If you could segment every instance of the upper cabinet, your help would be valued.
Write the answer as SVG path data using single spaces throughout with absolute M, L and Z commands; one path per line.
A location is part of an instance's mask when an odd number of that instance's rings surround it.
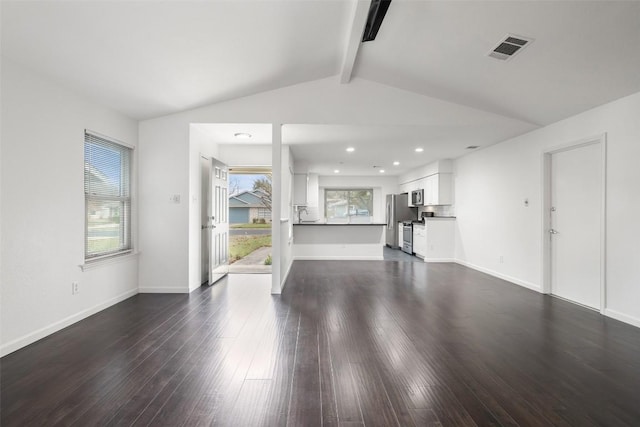
M 318 206 L 319 193 L 318 174 L 301 174 L 295 173 L 293 180 L 293 204 L 298 205 L 316 207 Z
M 297 174 L 297 173 L 293 175 L 293 205 L 307 205 L 308 179 L 308 174 Z
M 453 203 L 452 185 L 453 183 L 452 174 L 448 173 L 438 173 L 429 176 L 424 179 L 424 205 L 449 205 Z
M 408 202 L 408 206 L 413 206 L 411 202 L 411 192 L 415 190 L 424 189 L 424 205 L 449 205 L 453 203 L 453 179 L 451 173 L 436 173 L 421 179 L 416 180 L 401 184 L 399 189 L 403 193 L 409 193 Z

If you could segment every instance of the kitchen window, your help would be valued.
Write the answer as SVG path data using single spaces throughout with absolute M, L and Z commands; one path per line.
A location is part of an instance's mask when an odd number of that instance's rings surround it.
M 338 219 L 352 219 L 350 218 L 365 219 L 373 216 L 373 189 L 325 189 L 324 194 L 324 200 L 325 216 L 327 220 Z
M 84 156 L 85 223 L 85 260 L 92 260 L 102 257 L 121 254 L 130 252 L 132 248 L 131 227 L 131 179 L 132 149 L 109 139 L 85 131 Z

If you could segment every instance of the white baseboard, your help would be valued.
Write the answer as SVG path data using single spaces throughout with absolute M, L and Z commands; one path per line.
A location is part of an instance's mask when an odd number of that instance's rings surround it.
M 461 260 L 454 260 L 454 262 L 469 268 L 482 272 L 518 285 L 535 291 L 541 293 L 542 293 L 542 288 L 538 285 L 528 282 L 506 275 L 496 272 L 492 270 L 481 267 Z
M 139 293 L 183 293 L 188 294 L 193 290 L 187 287 L 142 287 L 138 289 Z M 198 288 L 193 288 L 196 289 Z
M 101 311 L 109 307 L 125 300 L 137 294 L 139 290 L 135 289 L 121 294 L 95 306 L 81 311 L 75 314 L 53 323 L 47 326 L 4 344 L 0 348 L 0 358 L 50 335 L 75 323 Z
M 631 325 L 640 328 L 640 319 L 632 316 L 627 315 L 611 309 L 605 308 L 603 312 L 604 315 L 620 321 Z
M 383 256 L 323 256 L 295 256 L 293 260 L 333 260 L 348 261 L 371 260 L 376 260 L 380 261 L 384 260 Z
M 286 270 L 282 276 L 280 286 L 281 291 L 283 290 L 287 279 L 290 272 L 293 264 L 293 259 L 288 265 Z
M 454 263 L 457 261 L 453 258 L 431 258 L 423 260 L 428 263 L 437 262 L 450 263 Z

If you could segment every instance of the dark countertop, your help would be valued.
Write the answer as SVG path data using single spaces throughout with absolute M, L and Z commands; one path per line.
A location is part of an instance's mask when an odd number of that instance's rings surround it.
M 304 222 L 302 223 L 294 223 L 293 226 L 386 226 L 386 223 L 337 223 L 315 222 Z
M 448 219 L 448 220 L 455 219 L 457 218 L 454 216 L 435 216 L 433 217 L 425 217 L 424 219 L 428 221 L 429 220 Z M 417 220 L 415 220 L 411 222 L 414 224 L 420 225 L 424 225 L 425 222 Z

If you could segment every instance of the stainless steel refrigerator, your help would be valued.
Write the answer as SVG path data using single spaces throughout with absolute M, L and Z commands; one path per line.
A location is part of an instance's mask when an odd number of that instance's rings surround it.
M 386 245 L 395 249 L 399 248 L 398 241 L 403 229 L 398 227 L 398 223 L 407 220 L 417 220 L 417 208 L 408 206 L 408 196 L 407 192 L 402 194 L 388 194 L 386 197 Z

